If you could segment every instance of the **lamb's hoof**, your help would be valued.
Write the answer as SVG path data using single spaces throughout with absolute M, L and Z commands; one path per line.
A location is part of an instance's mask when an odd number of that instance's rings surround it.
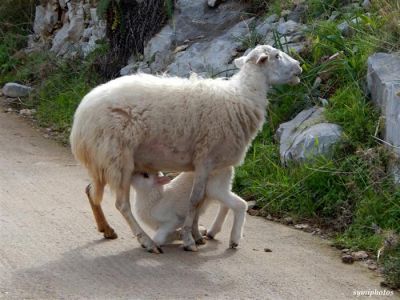
M 201 239 L 198 239 L 195 241 L 196 245 L 205 245 L 206 244 L 206 240 L 203 238 L 199 238 Z
M 237 249 L 237 248 L 239 244 L 234 242 L 230 242 L 230 248 L 233 249 Z
M 163 249 L 162 251 L 161 247 L 156 246 L 152 248 L 147 250 L 149 253 L 157 254 L 161 254 L 163 253 Z
M 184 251 L 198 252 L 198 249 L 196 245 L 188 245 L 190 246 L 185 246 L 183 247 Z
M 209 233 L 207 233 L 206 238 L 209 240 L 214 240 L 214 236 Z
M 104 238 L 109 239 L 114 239 L 118 238 L 118 236 L 115 231 L 111 228 L 108 228 L 103 231 L 104 235 Z

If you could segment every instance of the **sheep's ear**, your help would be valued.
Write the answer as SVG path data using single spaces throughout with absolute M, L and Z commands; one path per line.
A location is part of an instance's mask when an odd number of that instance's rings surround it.
M 235 66 L 240 69 L 241 69 L 244 64 L 246 60 L 246 57 L 241 57 L 234 60 L 234 62 Z
M 246 62 L 250 62 L 257 65 L 265 63 L 268 59 L 269 58 L 268 54 L 264 53 L 260 53 L 255 51 L 251 53 L 250 53 L 246 59 Z
M 165 176 L 157 176 L 156 180 L 157 184 L 162 185 L 168 184 L 171 180 L 169 177 Z
M 266 62 L 267 60 L 268 62 L 269 56 L 267 54 L 263 53 L 257 58 L 256 64 L 262 64 Z

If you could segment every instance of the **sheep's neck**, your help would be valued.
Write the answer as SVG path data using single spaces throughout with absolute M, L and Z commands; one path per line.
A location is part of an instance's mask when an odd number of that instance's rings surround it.
M 243 94 L 260 108 L 264 110 L 266 109 L 267 103 L 266 97 L 269 86 L 266 84 L 267 80 L 265 76 L 262 72 L 255 72 L 252 70 L 242 69 L 231 79 L 234 81 L 239 82 L 239 91 Z

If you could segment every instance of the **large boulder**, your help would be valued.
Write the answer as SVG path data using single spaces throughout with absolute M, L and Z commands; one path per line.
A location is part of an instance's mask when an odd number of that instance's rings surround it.
M 280 154 L 282 163 L 287 164 L 292 161 L 295 162 L 302 162 L 311 160 L 317 156 L 328 156 L 332 154 L 333 146 L 339 142 L 341 138 L 342 130 L 340 126 L 336 124 L 326 122 L 323 112 L 324 108 L 314 107 L 301 112 L 291 121 L 281 124 L 278 129 L 276 135 L 280 143 Z
M 245 36 L 248 31 L 248 25 L 251 20 L 244 20 L 233 27 L 224 34 L 214 39 L 210 42 L 208 41 L 196 43 L 185 51 L 177 54 L 173 63 L 168 66 L 168 72 L 174 75 L 183 76 L 187 76 L 192 72 L 207 76 L 218 74 L 228 75 L 234 67 L 232 63 L 233 57 L 237 54 L 237 50 L 241 44 L 240 37 Z
M 2 90 L 4 96 L 12 98 L 23 97 L 28 96 L 29 94 L 33 89 L 33 88 L 23 85 L 16 83 L 9 83 L 5 84 Z
M 396 183 L 400 183 L 400 127 L 400 55 L 396 54 L 380 53 L 376 53 L 368 58 L 368 77 L 367 75 L 368 87 L 373 101 L 380 109 L 384 117 L 385 122 L 384 135 L 384 139 L 387 143 L 388 147 L 392 150 L 395 155 L 395 158 L 392 163 L 392 168 Z

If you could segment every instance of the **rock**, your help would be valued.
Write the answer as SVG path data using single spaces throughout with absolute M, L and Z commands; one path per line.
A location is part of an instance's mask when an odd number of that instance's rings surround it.
M 350 251 L 350 249 L 344 248 L 346 249 L 342 249 L 341 252 L 344 253 L 349 253 Z
M 323 113 L 324 109 L 315 107 L 300 112 L 292 121 L 281 124 L 277 130 L 276 135 L 280 143 L 280 154 L 282 163 L 286 164 L 291 161 L 300 162 L 311 160 L 316 156 L 322 155 L 325 156 L 329 156 L 332 151 L 332 147 L 340 141 L 342 131 L 340 126 L 335 124 L 325 122 Z
M 291 20 L 297 22 L 301 22 L 305 15 L 306 15 L 308 8 L 308 6 L 304 3 L 298 3 L 295 8 L 287 17 L 288 20 Z
M 264 252 L 271 252 L 273 251 L 269 248 L 264 248 Z
M 247 203 L 248 207 L 248 211 L 250 209 L 253 209 L 256 205 L 256 201 L 255 201 L 251 200 L 253 201 L 248 201 Z
M 353 26 L 356 24 L 357 24 L 363 20 L 359 17 L 355 18 L 354 18 L 349 21 L 347 21 L 347 20 L 337 25 L 337 27 L 341 32 L 343 36 L 350 36 L 353 34 L 354 30 Z
M 208 4 L 209 7 L 214 8 L 218 6 L 221 2 L 221 0 L 208 0 L 207 4 Z
M 309 229 L 309 225 L 307 224 L 296 224 L 294 227 L 297 229 L 303 230 L 308 229 Z
M 144 57 L 145 61 L 149 62 L 150 67 L 153 72 L 159 72 L 165 68 L 167 64 L 171 61 L 171 49 L 174 39 L 174 30 L 170 25 L 166 25 L 165 27 L 148 42 L 144 50 Z
M 28 96 L 29 94 L 33 89 L 33 88 L 23 85 L 16 83 L 8 83 L 6 84 L 5 84 L 2 90 L 2 92 L 4 96 L 13 98 L 22 97 Z
M 264 22 L 258 25 L 257 25 L 255 29 L 257 33 L 263 36 L 267 35 L 267 34 L 272 28 L 272 26 L 270 22 L 264 21 Z
M 120 71 L 120 75 L 122 76 L 131 75 L 129 74 L 134 74 L 136 72 L 137 68 L 137 66 L 133 63 L 131 64 L 129 64 L 121 69 Z
M 368 264 L 368 269 L 373 270 L 373 271 L 377 270 L 377 266 L 374 264 L 370 264 L 369 266 Z
M 371 7 L 371 3 L 370 0 L 364 0 L 361 5 L 364 9 L 369 9 Z
M 61 29 L 57 32 L 53 39 L 53 43 L 50 50 L 58 55 L 72 54 L 79 51 L 78 49 L 77 43 L 82 36 L 84 31 L 84 10 L 82 2 L 76 3 L 68 2 L 68 10 L 66 14 L 66 20 L 63 25 Z
M 271 221 L 275 219 L 269 214 L 266 216 L 266 219 Z
M 195 43 L 184 51 L 177 53 L 174 61 L 167 69 L 169 73 L 183 77 L 187 77 L 192 72 L 198 73 L 200 75 L 206 77 L 213 75 L 225 76 L 233 74 L 234 67 L 232 63 L 233 58 L 236 53 L 236 49 L 241 45 L 239 38 L 242 37 L 248 33 L 248 25 L 253 19 L 248 19 L 237 24 L 221 36 L 214 39 L 210 42 L 201 42 Z M 223 72 L 225 70 L 228 72 Z
M 182 51 L 186 50 L 189 46 L 190 45 L 184 44 L 183 45 L 177 46 L 173 52 L 175 54 Z
M 41 6 L 43 5 L 37 5 L 35 9 L 35 17 L 33 27 L 34 33 L 38 35 L 39 36 L 43 33 L 46 27 L 46 25 L 44 21 L 45 19 L 44 17 L 46 12 L 45 7 Z
M 352 256 L 348 254 L 344 254 L 343 256 L 342 254 L 342 262 L 347 264 L 351 264 L 355 261 L 354 260 Z
M 277 14 L 273 14 L 269 16 L 264 20 L 264 23 L 267 23 L 271 24 L 277 21 L 279 18 Z
M 351 256 L 352 255 L 354 259 L 355 260 L 363 260 L 367 258 L 368 258 L 368 254 L 364 251 L 358 251 L 356 252 L 352 252 Z
M 293 224 L 293 219 L 290 217 L 286 217 L 283 219 L 283 223 L 286 225 L 290 225 Z
M 35 109 L 21 109 L 19 112 L 20 115 L 30 117 L 37 112 L 36 111 Z
M 304 26 L 292 20 L 289 20 L 285 22 L 279 24 L 277 28 L 278 33 L 285 35 L 290 34 L 294 32 L 298 32 L 302 30 Z
M 249 215 L 254 216 L 258 216 L 259 214 L 259 210 L 252 209 L 248 209 L 248 211 L 247 211 Z
M 400 131 L 400 86 L 400 55 L 396 54 L 376 53 L 368 58 L 368 72 L 367 78 L 368 86 L 373 102 L 379 107 L 384 118 L 384 130 L 383 137 L 388 147 L 394 156 L 390 163 L 390 169 L 396 183 L 400 183 L 400 164 L 398 160 L 400 157 L 400 135 L 398 134 Z
M 333 21 L 337 19 L 340 15 L 341 14 L 337 11 L 333 11 L 331 14 L 331 15 L 328 20 L 331 21 Z

